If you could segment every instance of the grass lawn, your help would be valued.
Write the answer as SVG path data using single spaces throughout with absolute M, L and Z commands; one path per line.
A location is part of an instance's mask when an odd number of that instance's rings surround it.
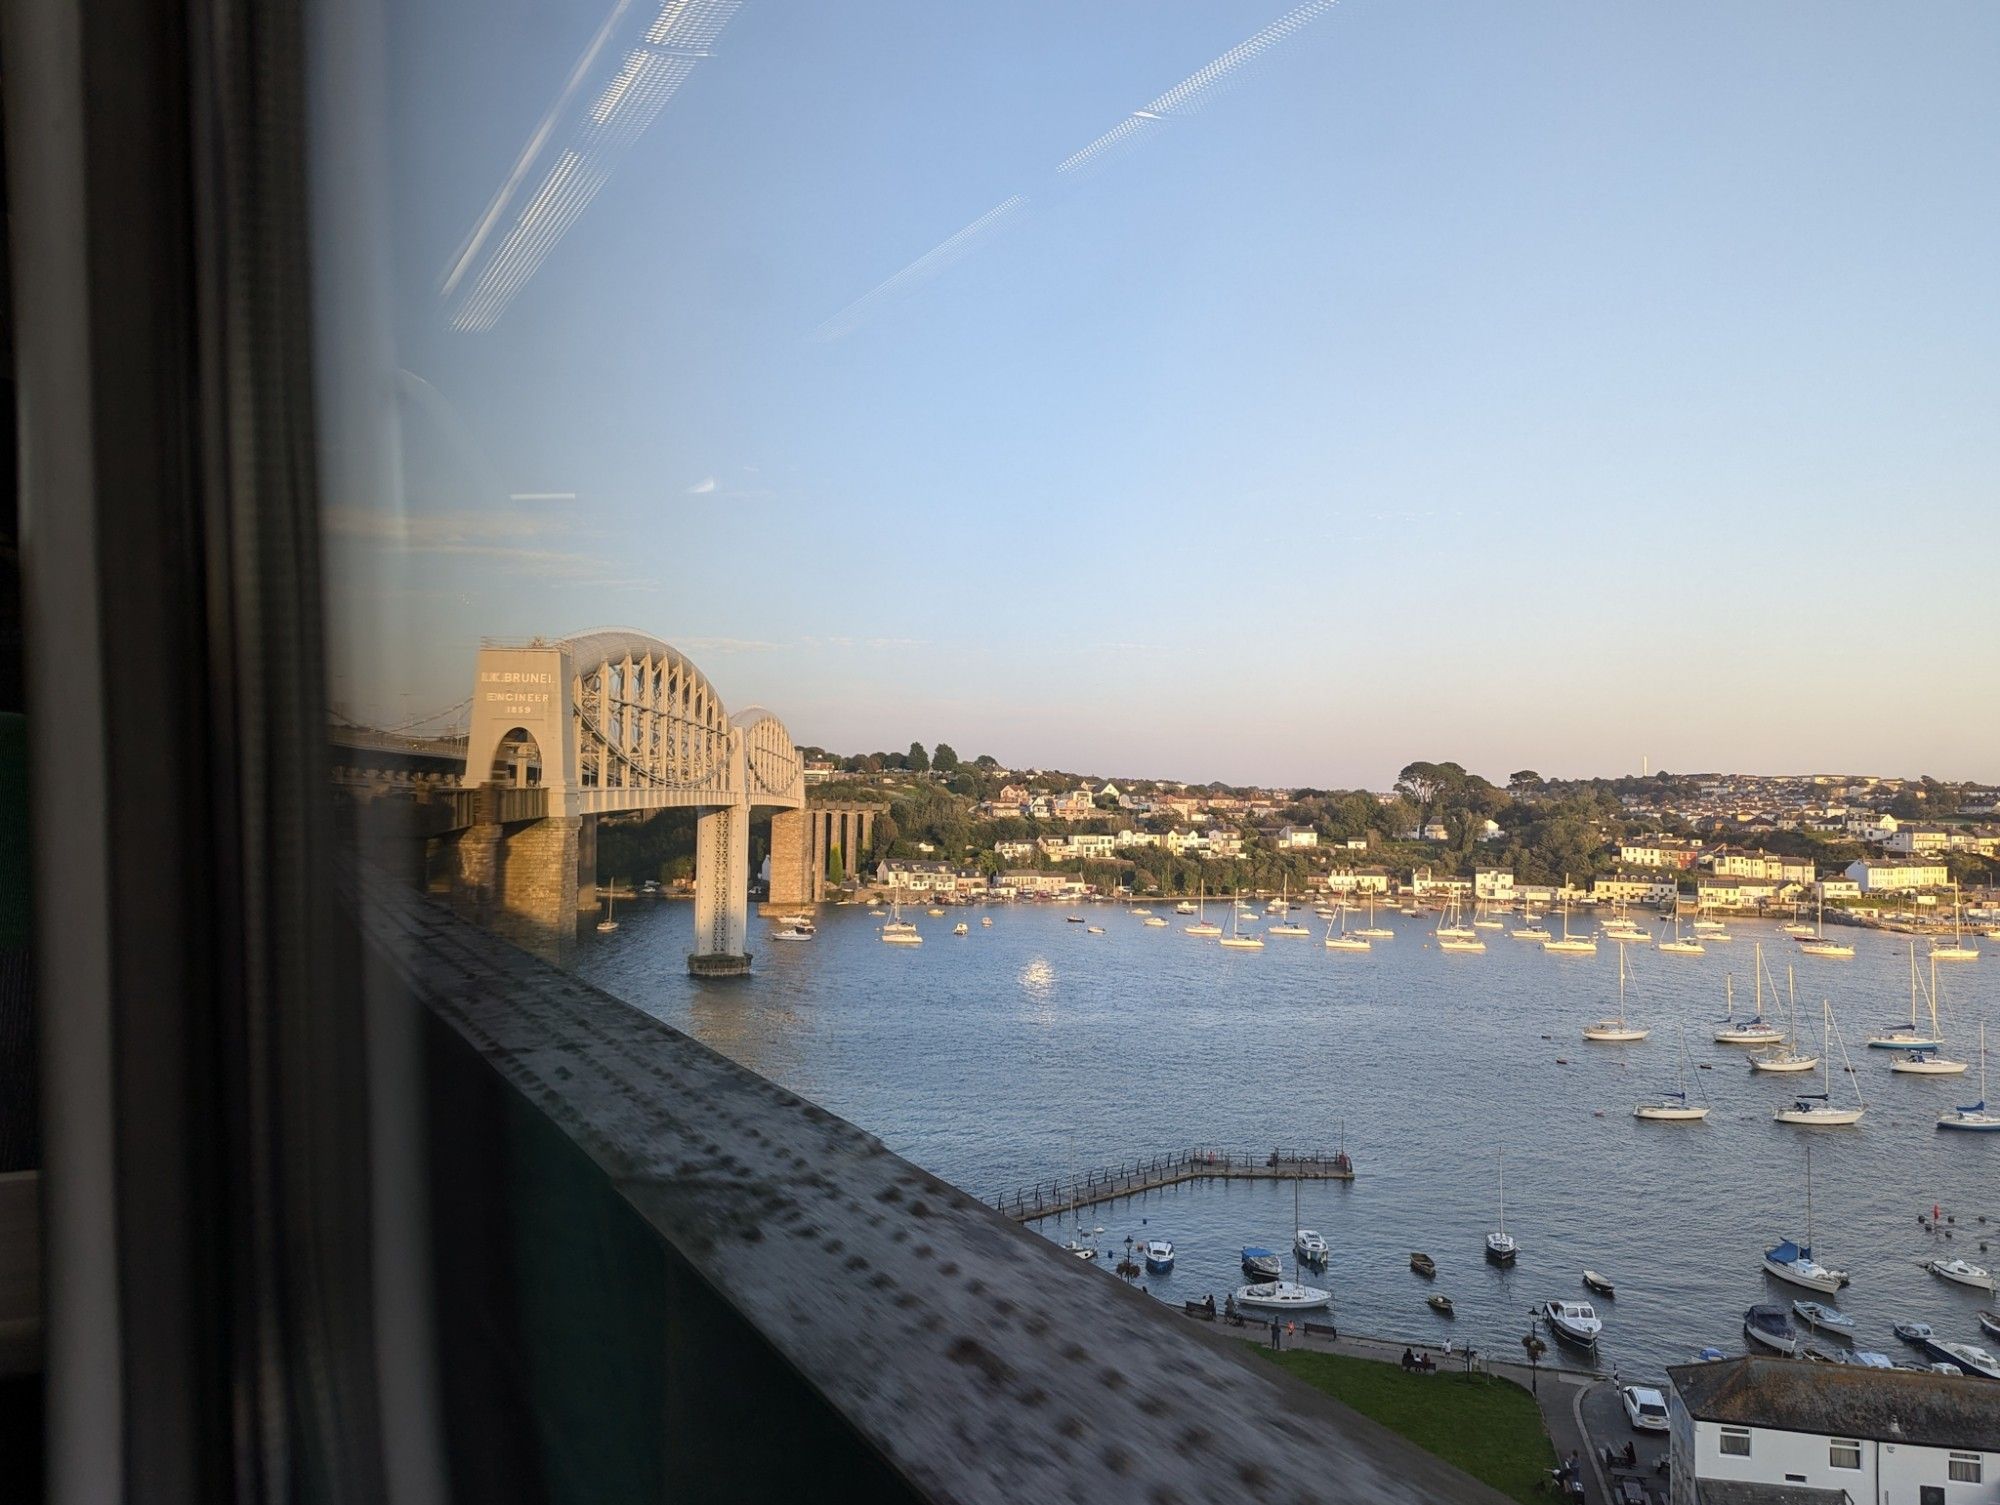
M 1510 1382 L 1488 1376 L 1444 1373 L 1425 1376 L 1409 1374 L 1393 1363 L 1298 1350 L 1279 1353 L 1259 1350 L 1270 1361 L 1517 1501 L 1537 1501 L 1536 1485 L 1557 1461 L 1532 1395 Z

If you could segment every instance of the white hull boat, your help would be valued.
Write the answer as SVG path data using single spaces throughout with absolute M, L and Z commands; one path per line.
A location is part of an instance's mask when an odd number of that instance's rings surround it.
M 1995 1288 L 1994 1276 L 1986 1268 L 1974 1265 L 1962 1258 L 1954 1258 L 1949 1260 L 1933 1259 L 1924 1265 L 1925 1269 L 1940 1279 L 1991 1293 Z
M 1582 1348 L 1594 1348 L 1602 1331 L 1602 1323 L 1590 1303 L 1550 1300 L 1543 1303 L 1541 1313 L 1558 1339 Z
M 1325 1308 L 1332 1302 L 1331 1291 L 1281 1280 L 1240 1286 L 1234 1291 L 1236 1306 L 1275 1311 L 1306 1311 Z

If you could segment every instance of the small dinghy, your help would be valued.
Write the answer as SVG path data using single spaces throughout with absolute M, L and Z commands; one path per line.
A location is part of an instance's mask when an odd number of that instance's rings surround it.
M 1433 1280 L 1436 1276 L 1436 1266 L 1432 1257 L 1423 1252 L 1411 1252 L 1409 1259 L 1410 1269 L 1424 1278 Z
M 1606 1297 L 1615 1297 L 1615 1286 L 1611 1279 L 1593 1270 L 1587 1268 L 1582 1271 L 1582 1282 L 1588 1288 Z
M 1895 1323 L 1892 1329 L 1896 1337 L 1905 1342 L 1918 1347 L 1924 1347 L 1934 1339 L 1934 1331 L 1927 1323 Z
M 2000 1312 L 1983 1309 L 1977 1312 L 1977 1319 L 1982 1330 L 1991 1336 L 2000 1337 Z
M 1792 1312 L 1810 1327 L 1827 1335 L 1850 1341 L 1854 1338 L 1858 1326 L 1853 1318 L 1824 1303 L 1805 1299 L 1797 1299 L 1792 1302 Z
M 1427 1304 L 1434 1312 L 1446 1317 L 1451 1317 L 1455 1315 L 1453 1303 L 1450 1297 L 1439 1294 L 1426 1297 Z
M 1803 1348 L 1803 1343 L 1785 1308 L 1772 1303 L 1757 1303 L 1745 1312 L 1743 1327 L 1746 1335 L 1752 1343 L 1790 1357 L 1797 1357 Z
M 1244 1247 L 1241 1252 L 1241 1266 L 1245 1275 L 1253 1281 L 1277 1281 L 1281 1278 L 1282 1268 L 1279 1256 L 1274 1252 L 1258 1247 Z

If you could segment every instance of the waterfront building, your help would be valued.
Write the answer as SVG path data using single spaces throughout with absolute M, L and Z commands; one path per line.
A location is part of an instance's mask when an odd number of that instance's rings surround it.
M 1115 835 L 1108 833 L 1071 835 L 1068 839 L 1068 856 L 1069 860 L 1108 859 L 1113 855 L 1116 844 Z
M 1919 1505 L 2000 1505 L 2000 1384 L 1960 1376 L 1762 1357 L 1669 1367 L 1670 1505 L 1764 1505 L 1835 1505 L 1861 1501 Z
M 1617 903 L 1670 904 L 1677 895 L 1677 880 L 1655 873 L 1622 873 L 1597 877 L 1592 883 L 1592 895 L 1599 903 Z
M 1208 855 L 1220 859 L 1238 857 L 1242 850 L 1242 839 L 1239 832 L 1229 829 L 1213 829 L 1207 835 Z
M 1074 874 L 1036 870 L 1012 870 L 1003 873 L 996 878 L 991 886 L 994 893 L 1001 895 L 1017 895 L 1025 897 L 1055 897 L 1081 894 L 1085 886 L 1082 880 Z
M 1689 869 L 1696 865 L 1701 851 L 1700 843 L 1690 839 L 1664 836 L 1652 836 L 1621 842 L 1619 849 L 1619 862 L 1627 867 Z
M 1809 886 L 1817 880 L 1817 869 L 1811 860 L 1758 851 L 1749 851 L 1724 847 L 1717 850 L 1709 860 L 1710 869 L 1717 877 L 1737 877 L 1772 880 Z
M 1358 895 L 1374 894 L 1387 895 L 1391 890 L 1391 877 L 1385 868 L 1364 868 L 1332 871 L 1325 876 L 1324 883 L 1328 891 L 1335 894 Z
M 1951 880 L 1949 870 L 1943 862 L 1933 859 L 1905 859 L 1869 858 L 1853 862 L 1845 869 L 1845 876 L 1856 883 L 1862 894 L 1885 892 L 1907 892 L 1948 886 Z
M 1781 899 L 1789 892 L 1797 892 L 1797 885 L 1770 878 L 1709 876 L 1702 878 L 1697 885 L 1698 906 L 1705 910 L 1744 910 L 1756 908 Z
M 1838 902 L 1857 899 L 1861 896 L 1860 885 L 1853 879 L 1842 876 L 1821 879 L 1814 886 L 1815 898 L 1825 902 Z
M 876 882 L 890 888 L 913 893 L 955 892 L 957 870 L 948 862 L 932 860 L 884 859 L 877 864 Z
M 1473 883 L 1473 893 L 1477 899 L 1490 902 L 1509 903 L 1515 898 L 1515 876 L 1511 870 L 1491 867 L 1476 868 Z

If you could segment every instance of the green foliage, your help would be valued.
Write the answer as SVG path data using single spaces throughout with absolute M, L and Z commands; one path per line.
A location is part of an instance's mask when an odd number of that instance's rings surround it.
M 639 820 L 600 819 L 597 840 L 597 871 L 601 881 L 634 884 L 653 877 L 663 881 L 693 873 L 696 818 L 691 810 L 665 810 Z
M 1275 1353 L 1258 1350 L 1298 1378 L 1396 1432 L 1419 1447 L 1519 1502 L 1548 1498 L 1539 1488 L 1557 1459 L 1533 1396 L 1515 1383 L 1486 1375 L 1454 1373 L 1448 1368 L 1434 1375 L 1413 1375 L 1387 1362 L 1300 1350 Z
M 829 882 L 838 885 L 845 881 L 845 871 L 841 844 L 835 843 L 829 849 L 827 861 L 827 878 Z
M 928 771 L 931 765 L 930 759 L 921 742 L 913 742 L 906 757 L 906 765 L 910 770 L 918 772 Z
M 949 744 L 939 742 L 931 756 L 931 767 L 940 772 L 949 774 L 957 771 L 960 766 L 960 757 Z

